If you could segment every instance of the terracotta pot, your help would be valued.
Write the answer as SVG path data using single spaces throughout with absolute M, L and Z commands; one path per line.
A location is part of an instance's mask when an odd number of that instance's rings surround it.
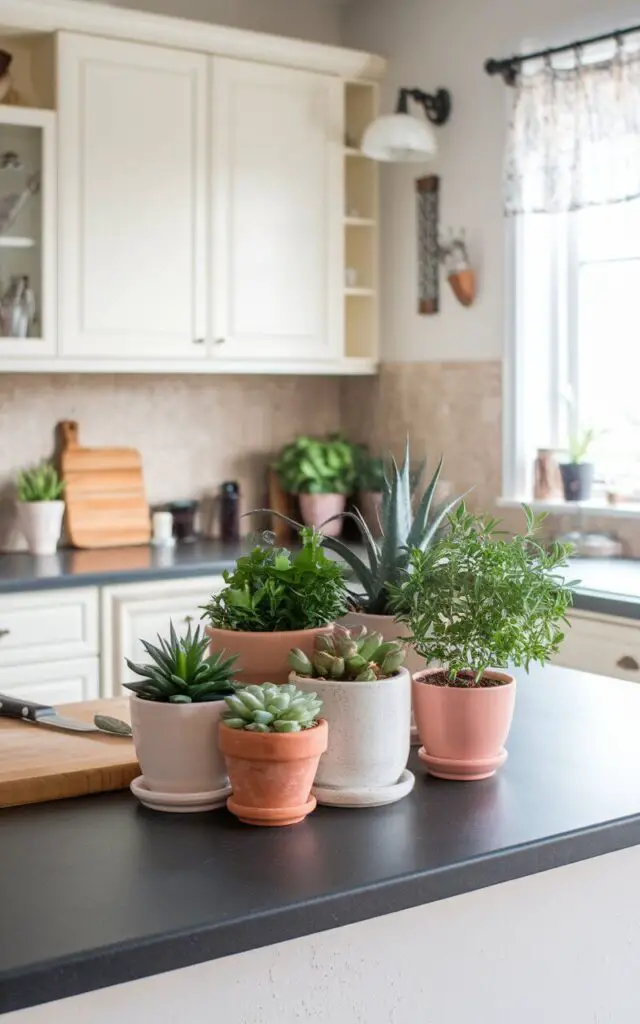
M 484 778 L 493 773 L 507 757 L 503 747 L 509 732 L 515 707 L 516 683 L 514 677 L 504 672 L 491 669 L 485 672 L 485 677 L 503 681 L 503 685 L 470 688 L 435 685 L 429 682 L 429 677 L 440 672 L 440 668 L 431 668 L 415 674 L 413 678 L 413 707 L 420 737 L 426 757 L 422 757 L 431 773 L 447 778 Z M 443 766 L 442 761 L 451 763 Z
M 147 787 L 155 792 L 195 794 L 220 790 L 227 785 L 227 773 L 225 763 L 218 746 L 218 728 L 221 715 L 226 706 L 224 700 L 186 704 L 165 703 L 145 700 L 134 695 L 130 697 L 131 720 L 135 750 Z
M 316 777 L 316 786 L 337 789 L 378 790 L 395 786 L 406 766 L 410 748 L 409 739 L 411 704 L 411 676 L 403 668 L 397 676 L 371 682 L 343 681 L 303 678 L 291 672 L 290 681 L 305 693 L 315 692 L 323 702 L 323 711 L 329 726 L 329 742 L 327 753 L 321 758 Z M 369 803 L 366 792 L 361 803 Z
M 301 649 L 310 657 L 314 649 L 316 635 L 331 633 L 333 629 L 333 624 L 313 629 L 277 632 L 249 632 L 226 630 L 207 626 L 206 631 L 211 639 L 210 649 L 212 653 L 224 650 L 228 656 L 239 655 L 234 672 L 234 678 L 241 686 L 253 683 L 259 684 L 266 681 L 280 684 L 287 683 L 290 670 L 287 663 L 289 651 L 294 647 Z
M 374 537 L 381 537 L 381 516 L 383 495 L 381 492 L 363 491 L 358 492 L 357 506 Z
M 221 721 L 219 729 L 219 744 L 226 761 L 233 792 L 227 801 L 227 808 L 244 823 L 267 826 L 278 826 L 294 824 L 304 819 L 316 807 L 316 800 L 310 793 L 321 755 L 327 750 L 328 729 L 326 720 L 321 719 L 315 727 L 295 733 L 262 733 L 231 729 Z
M 403 623 L 396 622 L 391 615 L 378 615 L 356 612 L 350 612 L 339 620 L 340 624 L 350 628 L 356 628 L 364 624 L 369 632 L 378 632 L 382 635 L 385 642 L 408 636 L 410 632 L 409 628 Z M 412 646 L 408 646 L 404 666 L 411 675 L 425 668 L 425 659 L 418 655 Z M 413 713 L 411 719 L 411 744 L 418 744 L 419 738 Z
M 318 528 L 328 519 L 344 511 L 346 503 L 346 494 L 306 494 L 300 493 L 298 497 L 302 519 L 306 525 Z M 334 537 L 341 535 L 343 523 L 340 518 L 326 525 L 322 530 L 325 535 Z
M 34 555 L 50 555 L 56 552 L 60 537 L 65 506 L 64 500 L 51 501 L 17 502 L 18 520 L 19 527 L 27 542 L 29 552 Z

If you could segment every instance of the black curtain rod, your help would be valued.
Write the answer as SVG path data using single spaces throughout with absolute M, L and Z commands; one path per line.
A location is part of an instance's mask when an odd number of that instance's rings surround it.
M 484 70 L 490 75 L 500 74 L 507 85 L 515 85 L 519 68 L 523 63 L 533 59 L 550 57 L 554 55 L 574 50 L 581 47 L 623 37 L 630 34 L 640 32 L 640 24 L 630 27 L 581 40 L 568 44 L 538 51 L 523 55 L 514 55 L 508 58 L 499 60 L 489 58 L 484 65 Z

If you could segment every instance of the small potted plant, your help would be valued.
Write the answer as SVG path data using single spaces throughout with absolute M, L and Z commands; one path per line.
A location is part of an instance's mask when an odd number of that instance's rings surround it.
M 317 634 L 331 631 L 335 620 L 346 612 L 348 595 L 341 566 L 325 554 L 322 534 L 306 527 L 301 534 L 302 549 L 294 554 L 285 549 L 264 545 L 255 547 L 249 554 L 238 559 L 234 571 L 223 573 L 226 586 L 213 596 L 203 612 L 211 624 L 206 628 L 214 649 L 224 649 L 239 657 L 235 678 L 242 684 L 263 682 L 266 677 L 277 683 L 287 683 L 287 654 L 292 645 L 311 652 Z
M 233 793 L 227 800 L 227 808 L 242 821 L 248 824 L 271 826 L 291 825 L 303 820 L 316 807 L 316 799 L 310 793 L 321 755 L 327 748 L 328 727 L 326 721 L 318 717 L 322 703 L 314 693 L 302 693 L 293 685 L 279 685 L 268 682 L 239 689 L 232 695 L 225 698 L 226 705 L 219 728 L 220 747 L 225 757 Z
M 564 636 L 561 627 L 572 598 L 572 583 L 566 583 L 561 571 L 566 565 L 571 546 L 555 542 L 546 550 L 535 537 L 545 516 L 536 516 L 524 505 L 527 532 L 512 538 L 499 533 L 497 520 L 472 514 L 461 504 L 449 518 L 450 531 L 436 544 L 424 550 L 413 548 L 403 583 L 393 588 L 395 614 L 411 628 L 411 639 L 420 655 L 428 661 L 437 661 L 441 667 L 425 669 L 413 676 L 413 706 L 422 745 L 419 755 L 431 774 L 448 779 L 480 779 L 492 775 L 508 756 L 504 746 L 510 727 L 516 698 L 516 681 L 507 669 L 548 661 L 558 650 Z
M 377 538 L 382 534 L 382 507 L 385 479 L 385 472 L 384 461 L 382 457 L 372 455 L 364 444 L 354 448 L 355 464 L 356 500 L 357 506 L 373 536 Z
M 207 655 L 209 641 L 198 626 L 193 634 L 190 625 L 186 636 L 179 638 L 171 622 L 169 640 L 158 637 L 158 647 L 143 640 L 142 645 L 150 657 L 150 664 L 139 665 L 127 659 L 127 666 L 142 679 L 124 685 L 132 692 L 130 703 L 134 745 L 143 775 L 131 783 L 132 792 L 147 806 L 164 810 L 206 810 L 223 805 L 229 792 L 226 768 L 217 743 L 219 719 L 224 708 L 223 698 L 233 693 L 232 675 L 235 658 L 225 656 L 225 652 Z
M 351 445 L 340 436 L 334 435 L 326 439 L 301 436 L 282 450 L 275 466 L 280 483 L 284 490 L 298 497 L 301 517 L 306 525 L 320 529 L 328 535 L 339 535 L 343 522 L 335 516 L 344 510 L 347 496 L 352 491 L 355 479 L 353 450 Z
M 16 479 L 18 520 L 20 529 L 24 536 L 31 554 L 39 556 L 55 554 L 60 537 L 65 505 L 62 499 L 64 484 L 53 465 L 46 461 L 34 467 L 22 470 Z
M 591 498 L 594 470 L 594 466 L 592 462 L 587 461 L 587 457 L 596 437 L 596 431 L 592 428 L 588 428 L 570 437 L 569 450 L 569 462 L 559 464 L 560 466 L 565 501 L 587 501 Z
M 347 807 L 378 806 L 394 802 L 407 795 L 413 787 L 414 775 L 405 769 L 410 749 L 409 734 L 411 707 L 411 679 L 403 663 L 406 652 L 398 641 L 383 642 L 380 633 L 368 633 L 365 627 L 352 631 L 336 625 L 333 635 L 317 637 L 311 659 L 301 650 L 294 649 L 289 653 L 290 681 L 302 691 L 319 695 L 329 727 L 329 746 L 319 765 L 313 792 L 320 803 Z

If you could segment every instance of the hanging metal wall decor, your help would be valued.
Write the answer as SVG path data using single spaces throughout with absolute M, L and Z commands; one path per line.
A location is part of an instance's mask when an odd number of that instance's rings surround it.
M 418 312 L 425 315 L 437 313 L 439 309 L 439 266 L 440 262 L 439 243 L 439 176 L 429 175 L 416 180 L 418 235 Z

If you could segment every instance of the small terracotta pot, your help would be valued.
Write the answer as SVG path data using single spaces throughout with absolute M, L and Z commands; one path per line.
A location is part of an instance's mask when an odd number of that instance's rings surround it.
M 485 677 L 503 681 L 503 685 L 471 688 L 435 685 L 429 682 L 429 677 L 442 671 L 438 668 L 431 668 L 415 674 L 413 678 L 413 707 L 420 737 L 426 757 L 422 758 L 432 773 L 448 778 L 482 778 L 493 773 L 506 757 L 503 747 L 509 732 L 515 707 L 516 683 L 514 676 L 492 669 L 485 672 Z M 450 762 L 451 771 L 447 774 L 447 766 L 437 765 L 439 761 Z M 430 759 L 440 770 L 434 771 Z
M 344 511 L 346 503 L 346 495 L 337 493 L 311 494 L 300 493 L 298 497 L 302 519 L 307 526 L 312 526 L 318 529 L 327 519 Z M 335 537 L 341 534 L 343 524 L 341 518 L 327 524 L 321 531 L 327 536 Z
M 227 801 L 227 808 L 242 821 L 248 824 L 267 826 L 278 826 L 294 824 L 303 820 L 317 806 L 311 790 L 320 758 L 327 748 L 328 736 L 327 722 L 322 718 L 315 727 L 295 733 L 263 733 L 231 729 L 221 721 L 219 729 L 219 744 L 226 761 L 233 792 Z
M 226 706 L 225 700 L 186 704 L 155 702 L 132 695 L 130 699 L 131 721 L 135 750 L 147 786 L 155 792 L 196 794 L 223 789 L 227 783 L 226 766 L 218 745 L 218 728 L 221 715 Z
M 237 655 L 238 659 L 234 672 L 234 678 L 240 685 L 259 684 L 267 681 L 279 684 L 287 683 L 290 670 L 287 663 L 288 653 L 295 646 L 311 657 L 313 653 L 316 635 L 332 633 L 333 624 L 312 629 L 277 632 L 250 632 L 227 630 L 207 626 L 206 631 L 211 639 L 210 649 L 212 653 L 224 650 L 228 656 Z
M 379 537 L 382 531 L 381 526 L 381 517 L 383 496 L 382 492 L 364 491 L 358 493 L 357 505 L 366 523 L 374 537 Z

